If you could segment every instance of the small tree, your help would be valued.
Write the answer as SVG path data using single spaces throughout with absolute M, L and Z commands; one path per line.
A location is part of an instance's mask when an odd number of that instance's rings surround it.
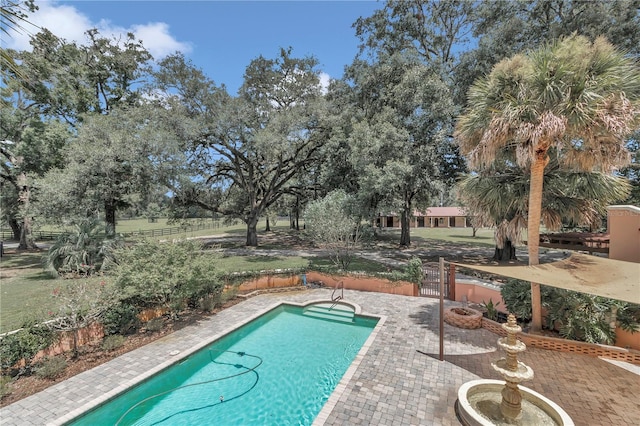
M 354 200 L 342 190 L 337 190 L 330 193 L 322 199 L 309 203 L 303 215 L 305 223 L 306 233 L 311 240 L 320 247 L 329 250 L 331 259 L 338 268 L 346 271 L 354 255 L 354 251 L 363 245 L 363 228 L 360 222 L 360 217 L 354 213 Z
M 49 323 L 55 330 L 71 332 L 73 338 L 72 347 L 74 358 L 78 353 L 79 330 L 99 321 L 104 314 L 117 299 L 112 291 L 112 287 L 107 285 L 104 281 L 98 283 L 85 282 L 74 284 L 63 289 L 55 289 L 53 295 L 57 302 L 57 311 L 49 313 L 55 318 Z

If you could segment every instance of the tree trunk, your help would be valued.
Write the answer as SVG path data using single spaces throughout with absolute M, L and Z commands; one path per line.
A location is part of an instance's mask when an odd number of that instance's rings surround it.
M 408 247 L 411 243 L 410 234 L 410 206 L 405 206 L 401 213 L 401 231 L 400 246 L 404 247 Z
M 494 253 L 493 260 L 500 262 L 505 261 L 517 260 L 516 253 L 516 249 L 510 240 L 506 240 L 504 247 L 501 249 L 496 246 Z
M 116 209 L 115 205 L 112 200 L 110 200 L 105 202 L 105 219 L 106 229 L 107 235 L 115 235 L 116 225 Z
M 257 228 L 258 216 L 257 212 L 252 212 L 246 221 L 247 225 L 247 233 L 246 246 L 255 247 L 258 245 L 257 238 Z
M 37 248 L 37 246 L 33 240 L 33 237 L 31 231 L 31 220 L 29 217 L 25 217 L 23 220 L 22 226 L 20 230 L 20 234 L 19 241 L 18 250 L 22 250 L 33 249 Z
M 270 221 L 268 216 L 266 216 L 266 221 L 265 232 L 270 232 L 271 230 L 270 225 Z
M 19 194 L 19 200 L 22 205 L 21 210 L 23 218 L 20 230 L 18 250 L 25 250 L 38 248 L 33 240 L 31 222 L 31 218 L 29 209 L 30 199 L 30 189 L 27 183 L 27 178 L 25 173 L 21 173 L 18 178 L 18 184 L 20 189 Z
M 10 218 L 9 220 L 8 218 L 8 223 L 12 230 L 13 236 L 13 240 L 19 241 L 20 240 L 21 230 L 22 228 L 19 222 L 14 218 Z
M 531 166 L 530 188 L 528 209 L 527 228 L 527 239 L 529 262 L 530 266 L 539 265 L 539 253 L 540 223 L 541 217 L 544 170 L 548 161 L 546 150 L 540 150 L 536 152 L 536 157 L 534 162 Z M 540 284 L 531 282 L 532 320 L 531 328 L 534 332 L 542 330 L 542 310 L 541 303 Z

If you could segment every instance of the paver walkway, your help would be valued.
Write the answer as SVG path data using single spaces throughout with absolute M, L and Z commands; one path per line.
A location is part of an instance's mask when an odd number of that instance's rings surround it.
M 445 325 L 445 361 L 438 361 L 438 300 L 345 290 L 345 300 L 360 305 L 364 313 L 385 316 L 384 322 L 357 368 L 345 377 L 330 400 L 336 404 L 316 420 L 316 424 L 339 425 L 458 425 L 454 410 L 458 387 L 464 382 L 480 378 L 500 379 L 489 364 L 503 355 L 496 348 L 497 336 L 485 330 L 464 330 Z M 176 360 L 175 350 L 185 353 L 195 346 L 201 346 L 281 301 L 304 302 L 330 297 L 330 291 L 325 288 L 306 291 L 260 295 L 227 309 L 197 325 L 186 328 L 0 410 L 0 422 L 3 426 L 59 424 L 78 413 L 92 401 L 129 384 L 138 377 Z M 542 393 L 565 409 L 577 425 L 640 425 L 640 410 L 637 397 L 640 393 L 640 376 L 598 358 L 534 349 L 529 349 L 519 358 L 534 369 L 535 378 L 524 385 Z

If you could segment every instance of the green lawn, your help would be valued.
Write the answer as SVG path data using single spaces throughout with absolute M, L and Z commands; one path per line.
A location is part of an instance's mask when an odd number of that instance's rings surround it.
M 494 233 L 494 229 L 484 228 L 478 229 L 474 238 L 472 228 L 411 228 L 410 232 L 412 243 L 418 246 L 427 245 L 429 240 L 445 241 L 475 245 L 495 246 L 493 237 Z M 391 229 L 386 228 L 381 231 L 381 237 L 385 240 L 391 242 L 399 242 L 400 238 L 400 228 Z
M 288 257 L 260 255 L 261 256 L 225 256 L 216 260 L 217 266 L 221 271 L 229 273 L 243 271 L 267 271 L 279 269 L 300 269 L 308 267 L 310 263 L 309 259 L 298 256 L 292 256 Z
M 77 280 L 54 279 L 43 272 L 41 265 L 42 253 L 26 253 L 14 254 L 8 253 L 1 261 L 3 274 L 0 280 L 0 332 L 7 332 L 20 327 L 24 320 L 36 317 L 43 318 L 53 307 L 55 302 L 52 295 L 54 289 L 75 284 Z M 278 269 L 324 268 L 333 266 L 331 260 L 325 257 L 308 258 L 304 257 L 274 255 L 224 256 L 212 253 L 219 269 L 224 272 L 273 270 Z M 474 245 L 493 246 L 493 230 L 489 229 L 478 230 L 476 237 L 472 237 L 472 230 L 468 228 L 414 228 L 411 230 L 412 242 L 419 247 L 428 247 L 430 241 L 437 240 Z M 351 271 L 386 272 L 387 266 L 361 258 L 355 258 L 349 268 Z M 286 243 L 267 241 L 262 223 L 259 227 L 258 241 L 261 249 L 280 248 L 287 248 Z M 121 221 L 121 226 L 127 225 L 127 229 L 139 229 L 143 226 L 166 226 L 163 218 L 156 223 L 150 224 L 145 220 Z M 245 232 L 244 224 L 222 228 L 215 234 L 208 230 L 199 231 L 204 235 L 211 235 L 224 232 L 243 236 Z M 380 238 L 392 246 L 399 242 L 399 229 L 384 230 Z M 295 235 L 296 231 L 288 231 L 288 222 L 282 221 L 275 228 L 279 236 Z M 89 280 L 98 282 L 104 280 L 109 282 L 109 277 L 96 277 Z M 198 236 L 185 233 L 183 237 Z
M 52 278 L 40 269 L 33 268 L 28 274 L 7 278 L 3 277 L 0 283 L 0 332 L 3 333 L 20 327 L 25 321 L 38 320 L 48 317 L 55 308 L 55 301 L 53 297 L 54 289 L 63 288 L 73 285 L 78 282 L 74 280 L 56 279 Z M 88 279 L 92 281 L 100 281 L 101 277 Z M 4 268 L 4 257 L 3 259 L 3 270 Z

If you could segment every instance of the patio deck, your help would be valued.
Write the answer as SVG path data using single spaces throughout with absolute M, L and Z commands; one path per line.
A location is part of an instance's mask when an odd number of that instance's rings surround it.
M 328 413 L 322 412 L 313 424 L 432 425 L 459 425 L 454 409 L 458 386 L 467 381 L 482 378 L 500 379 L 489 363 L 503 356 L 496 348 L 497 336 L 486 330 L 464 330 L 445 325 L 445 361 L 438 361 L 438 300 L 434 299 L 345 290 L 345 300 L 361 305 L 363 313 L 384 316 L 386 320 L 356 370 L 348 372 L 330 401 L 335 403 Z M 230 330 L 280 301 L 303 302 L 330 297 L 331 289 L 317 289 L 308 291 L 259 295 L 229 308 L 196 325 L 188 327 L 6 407 L 0 409 L 0 422 L 3 426 L 61 424 L 92 401 L 171 360 L 173 351 L 184 352 Z M 621 425 L 640 425 L 640 408 L 636 399 L 640 392 L 640 376 L 613 363 L 591 357 L 529 348 L 519 359 L 534 368 L 535 378 L 524 385 L 541 393 L 560 405 L 573 419 L 576 425 L 610 424 Z

